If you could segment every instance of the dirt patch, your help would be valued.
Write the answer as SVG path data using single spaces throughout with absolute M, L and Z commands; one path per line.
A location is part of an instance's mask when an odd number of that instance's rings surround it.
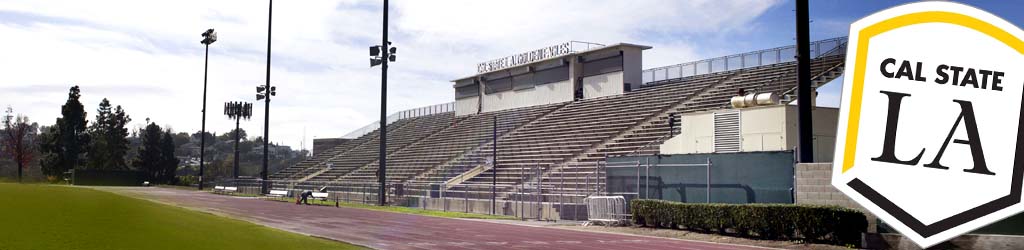
M 657 229 L 644 227 L 628 226 L 617 227 L 601 226 L 557 225 L 551 225 L 550 227 L 574 230 L 604 232 L 627 234 L 660 237 L 721 243 L 756 246 L 771 248 L 794 249 L 821 249 L 828 250 L 851 249 L 847 247 L 823 244 L 814 244 L 795 241 L 784 241 L 762 240 L 713 234 L 708 234 L 682 230 L 668 229 Z

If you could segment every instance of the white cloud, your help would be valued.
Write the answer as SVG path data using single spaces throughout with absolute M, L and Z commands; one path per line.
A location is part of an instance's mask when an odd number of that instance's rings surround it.
M 263 1 L 66 1 L 12 0 L 0 5 L 0 47 L 6 48 L 0 60 L 0 105 L 9 105 L 43 124 L 53 124 L 72 84 L 82 86 L 83 100 L 91 119 L 97 104 L 104 96 L 127 110 L 138 125 L 147 117 L 181 131 L 199 131 L 203 72 L 203 51 L 200 34 L 207 28 L 216 28 L 221 39 L 210 47 L 207 130 L 222 133 L 232 129 L 234 124 L 221 114 L 223 101 L 254 101 L 254 86 L 265 82 L 267 4 Z M 399 49 L 397 63 L 391 65 L 389 79 L 389 112 L 451 101 L 450 79 L 472 74 L 476 62 L 568 40 L 578 40 L 605 43 L 628 42 L 655 46 L 644 57 L 645 69 L 715 55 L 696 47 L 695 38 L 745 32 L 760 14 L 777 4 L 777 0 L 691 1 L 536 1 L 431 1 L 409 0 L 391 2 L 391 39 Z M 380 43 L 380 6 L 378 1 L 317 0 L 313 1 L 277 1 L 274 6 L 272 83 L 279 86 L 271 111 L 271 140 L 298 147 L 305 127 L 308 139 L 339 136 L 376 120 L 379 108 L 379 68 L 369 68 L 367 46 Z M 257 102 L 252 120 L 241 124 L 252 135 L 262 135 L 263 105 Z

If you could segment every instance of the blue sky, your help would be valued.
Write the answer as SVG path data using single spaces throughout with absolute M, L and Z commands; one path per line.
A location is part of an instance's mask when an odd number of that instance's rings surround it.
M 207 126 L 210 131 L 225 133 L 234 126 L 219 110 L 223 101 L 254 101 L 254 86 L 264 82 L 266 43 L 266 3 L 262 1 L 222 0 L 139 1 L 123 0 L 0 0 L 0 36 L 0 47 L 5 49 L 0 61 L 0 106 L 8 106 L 42 124 L 53 124 L 71 84 L 82 86 L 83 100 L 91 115 L 104 96 L 116 105 L 123 105 L 138 127 L 146 118 L 181 131 L 197 131 L 200 125 L 203 60 L 200 32 L 215 27 L 221 39 L 211 46 Z M 737 53 L 794 44 L 793 0 L 713 0 L 691 1 L 657 0 L 572 0 L 556 1 L 392 0 L 390 38 L 399 49 L 398 60 L 389 71 L 389 112 L 453 101 L 449 80 L 473 74 L 477 62 L 570 40 L 604 43 L 628 42 L 654 46 L 644 54 L 644 69 Z M 356 0 L 309 0 L 275 2 L 272 77 L 280 95 L 272 103 L 271 140 L 298 148 L 305 137 L 308 146 L 313 138 L 336 137 L 375 121 L 379 110 L 379 70 L 368 66 L 367 47 L 380 42 L 380 1 Z M 910 1 L 860 1 L 815 0 L 811 2 L 812 40 L 845 36 L 850 22 L 874 12 Z M 1017 1 L 965 1 L 1020 26 L 1024 23 L 1024 10 Z M 820 89 L 819 105 L 834 106 L 838 101 L 838 82 Z M 255 135 L 262 133 L 263 105 L 257 104 L 254 119 L 241 125 Z

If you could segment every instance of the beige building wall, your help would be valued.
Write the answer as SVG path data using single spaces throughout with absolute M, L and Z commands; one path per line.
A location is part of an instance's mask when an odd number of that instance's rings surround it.
M 583 94 L 585 99 L 608 96 L 623 94 L 623 79 L 624 75 L 622 71 L 603 74 L 583 78 Z
M 661 154 L 677 154 L 710 153 L 714 152 L 714 113 L 719 112 L 740 112 L 740 120 L 741 152 L 790 150 L 797 146 L 798 131 L 796 106 L 786 105 L 769 106 L 739 109 L 726 109 L 714 111 L 685 114 L 681 117 L 681 133 L 663 143 L 660 149 Z M 814 124 L 813 125 L 815 161 L 831 161 L 834 148 L 836 125 L 838 114 L 838 109 L 819 107 L 813 110 Z
M 623 83 L 631 85 L 631 89 L 638 89 L 642 84 L 642 49 L 635 47 L 622 47 L 623 55 Z
M 527 89 L 506 91 L 488 94 L 483 95 L 481 112 L 488 112 L 533 106 L 566 102 L 573 100 L 573 92 L 571 79 L 564 81 L 539 85 Z M 457 104 L 457 109 L 462 108 Z
M 474 114 L 478 113 L 479 107 L 479 96 L 469 97 L 455 100 L 456 116 L 460 116 Z
M 698 113 L 690 115 L 684 115 L 680 123 L 681 128 L 683 128 L 683 133 L 679 134 L 663 143 L 660 148 L 662 154 L 710 153 L 712 153 L 714 150 L 713 138 L 714 140 L 713 117 L 712 113 Z

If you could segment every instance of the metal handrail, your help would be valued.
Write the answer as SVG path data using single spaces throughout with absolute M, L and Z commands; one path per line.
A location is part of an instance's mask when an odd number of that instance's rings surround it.
M 451 112 L 455 111 L 455 102 L 449 102 L 447 103 L 438 104 L 398 111 L 386 117 L 387 124 L 390 124 L 400 120 L 417 117 Z M 372 132 L 380 127 L 378 120 L 367 125 L 352 131 L 340 138 L 346 138 L 353 139 Z
M 642 80 L 642 85 L 647 85 L 653 83 L 664 81 L 674 80 L 697 75 L 701 75 L 733 70 L 793 61 L 793 58 L 786 58 L 782 56 L 782 51 L 795 50 L 795 45 L 785 46 L 742 53 L 706 59 L 659 67 L 643 70 L 641 74 L 643 78 L 651 78 Z M 840 52 L 845 53 L 845 50 L 839 49 L 846 46 L 847 36 L 814 41 L 810 44 L 813 49 L 814 58 Z M 831 48 L 825 53 L 820 53 L 821 45 L 835 43 L 835 47 Z M 669 72 L 678 72 L 678 76 L 669 77 Z M 688 67 L 692 68 L 692 72 L 684 72 L 683 69 Z M 729 63 L 730 59 L 734 59 L 738 65 L 733 65 Z M 765 55 L 775 58 L 773 60 L 764 60 Z M 722 64 L 720 69 L 715 68 L 718 63 Z M 747 57 L 756 57 L 748 61 Z M 662 77 L 659 73 L 665 73 Z

